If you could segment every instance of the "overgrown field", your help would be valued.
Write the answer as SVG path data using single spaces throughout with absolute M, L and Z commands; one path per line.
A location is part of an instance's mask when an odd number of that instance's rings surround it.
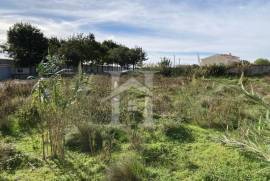
M 227 78 L 167 77 L 159 75 L 154 76 L 153 85 L 150 89 L 151 95 L 132 87 L 119 95 L 120 107 L 119 124 L 111 124 L 111 99 L 104 99 L 112 93 L 111 77 L 98 75 L 93 76 L 79 75 L 74 78 L 67 78 L 55 77 L 21 85 L 8 82 L 0 90 L 0 134 L 0 180 L 109 180 L 113 181 L 124 180 L 130 181 L 147 180 L 270 180 L 270 136 L 269 103 L 270 77 L 250 78 L 241 77 Z M 145 98 L 150 98 L 153 104 L 153 124 L 144 124 L 145 116 Z M 119 85 L 123 84 L 131 78 L 135 78 L 144 86 L 144 75 L 139 73 L 120 76 Z

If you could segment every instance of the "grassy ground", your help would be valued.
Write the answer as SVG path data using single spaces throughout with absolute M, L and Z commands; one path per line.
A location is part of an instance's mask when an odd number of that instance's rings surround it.
M 0 169 L 0 180 L 121 180 L 270 180 L 270 163 L 266 160 L 260 158 L 252 153 L 224 145 L 220 140 L 225 135 L 238 136 L 243 129 L 250 125 L 256 125 L 260 116 L 264 116 L 266 110 L 260 105 L 254 103 L 243 95 L 238 84 L 238 78 L 219 78 L 199 79 L 183 77 L 171 78 L 156 76 L 154 80 L 153 96 L 154 124 L 149 127 L 143 126 L 136 129 L 131 129 L 129 124 L 125 125 L 120 128 L 123 132 L 115 142 L 113 148 L 108 155 L 105 150 L 95 153 L 86 153 L 76 149 L 66 148 L 64 161 L 53 159 L 42 160 L 41 135 L 36 129 L 29 133 L 15 128 L 15 134 L 1 134 L 1 143 L 14 145 L 16 151 L 24 156 L 20 164 L 11 162 L 10 169 Z M 104 96 L 109 94 L 110 78 L 98 76 L 88 85 L 92 87 L 88 96 Z M 249 90 L 252 84 L 253 89 L 267 100 L 267 95 L 270 89 L 269 85 L 269 77 L 244 79 L 244 81 Z M 130 89 L 125 95 L 136 102 L 138 112 L 143 112 L 145 94 L 135 89 Z M 83 110 L 93 109 L 88 102 L 79 106 L 81 113 L 71 112 L 80 119 L 88 119 L 81 116 L 82 112 L 87 115 Z M 9 120 L 17 123 L 19 119 L 17 113 L 23 110 L 18 110 L 8 115 Z M 143 76 L 135 75 L 139 81 L 143 82 Z M 130 76 L 124 76 L 120 81 L 125 82 Z M 122 161 L 129 158 L 133 159 L 132 163 Z M 132 173 L 141 177 L 130 176 Z M 123 120 L 128 119 L 123 114 Z M 63 116 L 67 120 L 72 118 Z M 69 128 L 67 134 L 73 129 Z

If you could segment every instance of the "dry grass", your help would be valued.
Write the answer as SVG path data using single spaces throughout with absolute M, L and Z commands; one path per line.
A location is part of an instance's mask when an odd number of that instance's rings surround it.
M 30 95 L 32 90 L 33 82 L 22 82 L 22 83 L 15 81 L 6 81 L 8 82 L 4 82 L 2 86 L 0 88 L 0 126 L 4 124 L 7 124 L 7 117 L 15 112 L 19 106 L 23 105 L 23 104 L 28 96 Z

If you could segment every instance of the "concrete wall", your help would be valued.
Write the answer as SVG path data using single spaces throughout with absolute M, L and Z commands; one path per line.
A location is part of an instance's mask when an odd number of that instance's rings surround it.
M 36 75 L 36 68 L 34 67 L 17 67 L 12 60 L 8 59 L 0 59 L 0 80 L 4 80 L 14 78 L 24 79 L 31 75 Z
M 4 80 L 8 79 L 12 77 L 11 70 L 12 69 L 8 66 L 1 66 L 0 64 L 0 80 Z
M 241 74 L 243 70 L 245 74 L 248 75 L 252 76 L 259 75 L 267 75 L 269 74 L 270 76 L 270 65 L 250 65 L 243 68 L 235 67 L 230 68 L 227 72 L 230 74 Z
M 88 73 L 92 73 L 96 74 L 109 72 L 113 71 L 111 72 L 120 72 L 126 70 L 128 70 L 128 68 L 113 66 L 102 65 L 104 66 L 100 65 L 96 66 L 97 65 L 84 65 L 83 68 L 84 72 Z
M 12 72 L 11 67 L 12 69 L 12 62 L 11 64 L 10 60 L 6 59 L 0 59 L 0 80 L 4 80 L 8 79 L 12 77 Z

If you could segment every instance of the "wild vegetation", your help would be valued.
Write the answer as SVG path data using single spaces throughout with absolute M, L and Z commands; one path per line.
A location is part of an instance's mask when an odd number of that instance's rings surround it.
M 201 67 L 197 65 L 172 67 L 171 61 L 165 57 L 157 67 L 146 67 L 121 75 L 116 82 L 112 82 L 112 75 L 87 75 L 82 72 L 81 64 L 117 64 L 122 67 L 140 66 L 146 59 L 146 53 L 140 47 L 130 48 L 111 41 L 97 42 L 93 34 L 86 35 L 78 34 L 64 40 L 60 40 L 54 37 L 47 39 L 40 30 L 28 24 L 19 23 L 10 28 L 8 32 L 8 41 L 3 47 L 16 62 L 23 66 L 37 66 L 40 79 L 31 81 L 9 81 L 0 83 L 0 180 L 108 180 L 112 181 L 125 180 L 129 181 L 152 180 L 270 180 L 270 158 L 269 141 L 270 131 L 269 114 L 270 108 L 269 87 L 270 77 L 248 77 L 237 75 L 232 76 L 227 73 L 228 66 L 217 65 Z M 78 66 L 77 74 L 73 77 L 63 77 L 59 72 L 63 66 Z M 132 85 L 122 92 L 115 96 L 114 87 L 123 85 L 131 80 Z M 148 86 L 146 79 L 150 69 L 154 73 L 152 82 Z M 243 73 L 250 63 L 243 62 L 237 66 Z M 116 109 L 111 102 L 117 101 L 119 114 L 115 115 L 112 110 Z M 267 61 L 262 59 L 255 62 L 256 64 L 265 65 Z M 153 111 L 150 123 L 147 116 L 149 109 Z M 117 124 L 112 120 L 115 116 L 119 118 Z
M 58 75 L 21 85 L 15 82 L 7 82 L 1 89 L 0 97 L 5 103 L 0 108 L 1 112 L 0 161 L 0 180 L 148 180 L 270 180 L 269 145 L 269 77 L 254 78 L 237 77 L 172 76 L 154 75 L 152 91 L 153 113 L 153 124 L 149 125 L 143 124 L 145 119 L 144 111 L 147 94 L 133 87 L 120 94 L 120 124 L 111 124 L 111 100 L 100 101 L 112 94 L 111 76 L 105 75 L 83 75 L 80 70 L 78 75 L 73 78 L 64 78 Z M 120 76 L 119 85 L 133 78 L 144 84 L 144 76 L 140 71 Z

